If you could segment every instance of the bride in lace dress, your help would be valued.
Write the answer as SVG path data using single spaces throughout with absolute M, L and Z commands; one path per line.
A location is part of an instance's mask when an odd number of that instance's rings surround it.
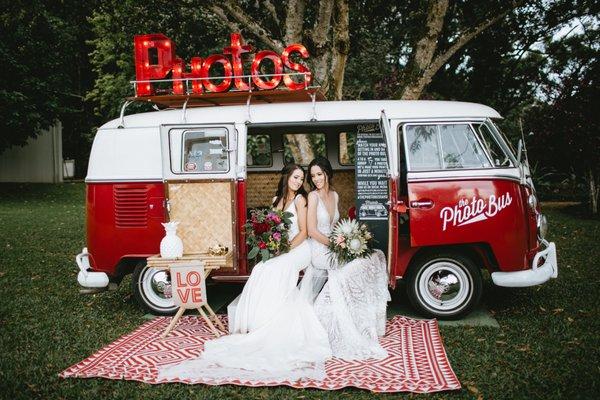
M 327 159 L 320 157 L 310 163 L 308 180 L 313 190 L 308 194 L 308 230 L 312 265 L 308 270 L 302 283 L 302 290 L 307 293 L 317 293 L 327 275 L 327 282 L 315 300 L 314 308 L 318 318 L 327 332 L 333 356 L 348 360 L 375 358 L 379 359 L 386 357 L 387 353 L 379 343 L 377 338 L 385 334 L 386 307 L 390 297 L 387 287 L 387 272 L 385 256 L 379 249 L 369 257 L 357 259 L 345 265 L 332 268 L 329 258 L 328 237 L 339 218 L 338 202 L 339 196 L 330 186 L 333 175 L 331 165 Z
M 297 288 L 299 273 L 310 264 L 311 252 L 306 240 L 306 193 L 302 187 L 305 175 L 302 167 L 292 164 L 284 167 L 273 206 L 293 214 L 289 235 L 291 248 L 289 252 L 260 263 L 255 266 L 237 302 L 236 310 L 230 321 L 233 334 L 206 342 L 204 351 L 198 358 L 159 368 L 159 378 L 226 379 L 230 378 L 251 381 L 296 380 L 306 378 L 321 379 L 325 377 L 324 363 L 331 355 L 328 336 L 316 316 L 311 303 Z

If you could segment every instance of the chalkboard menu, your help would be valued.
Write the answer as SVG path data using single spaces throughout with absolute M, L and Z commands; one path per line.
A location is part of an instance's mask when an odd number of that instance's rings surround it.
M 377 247 L 387 253 L 388 233 L 388 191 L 387 160 L 385 142 L 378 123 L 357 125 L 357 133 L 355 150 L 356 170 L 356 210 L 357 218 L 368 225 L 377 240 Z

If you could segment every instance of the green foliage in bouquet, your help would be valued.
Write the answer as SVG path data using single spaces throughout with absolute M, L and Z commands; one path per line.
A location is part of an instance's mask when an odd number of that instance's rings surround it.
M 375 241 L 373 235 L 365 224 L 360 224 L 357 220 L 343 219 L 337 223 L 329 237 L 330 264 L 334 267 L 341 266 L 356 259 L 368 256 L 372 254 Z
M 265 261 L 288 251 L 290 247 L 289 240 L 289 230 L 291 223 L 290 219 L 294 214 L 278 210 L 268 209 L 252 209 L 250 218 L 244 226 L 246 238 L 246 243 L 248 247 L 248 253 L 247 258 L 250 260 Z

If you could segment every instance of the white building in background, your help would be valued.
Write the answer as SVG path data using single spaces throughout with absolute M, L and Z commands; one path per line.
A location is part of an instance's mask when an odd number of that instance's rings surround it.
M 30 138 L 25 146 L 14 146 L 0 153 L 0 182 L 35 182 L 56 183 L 63 182 L 64 177 L 72 176 L 72 164 L 68 164 L 70 170 L 65 173 L 67 164 L 63 163 L 62 152 L 62 124 L 58 122 L 48 129 L 43 131 L 35 138 Z

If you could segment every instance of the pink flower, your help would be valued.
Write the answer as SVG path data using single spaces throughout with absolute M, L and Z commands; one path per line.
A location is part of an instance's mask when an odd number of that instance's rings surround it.
M 276 231 L 273 235 L 273 239 L 277 240 L 275 241 L 280 241 L 281 239 L 281 233 L 277 232 Z
M 339 245 L 343 244 L 345 242 L 345 238 L 342 236 L 337 236 L 336 239 L 336 244 Z

